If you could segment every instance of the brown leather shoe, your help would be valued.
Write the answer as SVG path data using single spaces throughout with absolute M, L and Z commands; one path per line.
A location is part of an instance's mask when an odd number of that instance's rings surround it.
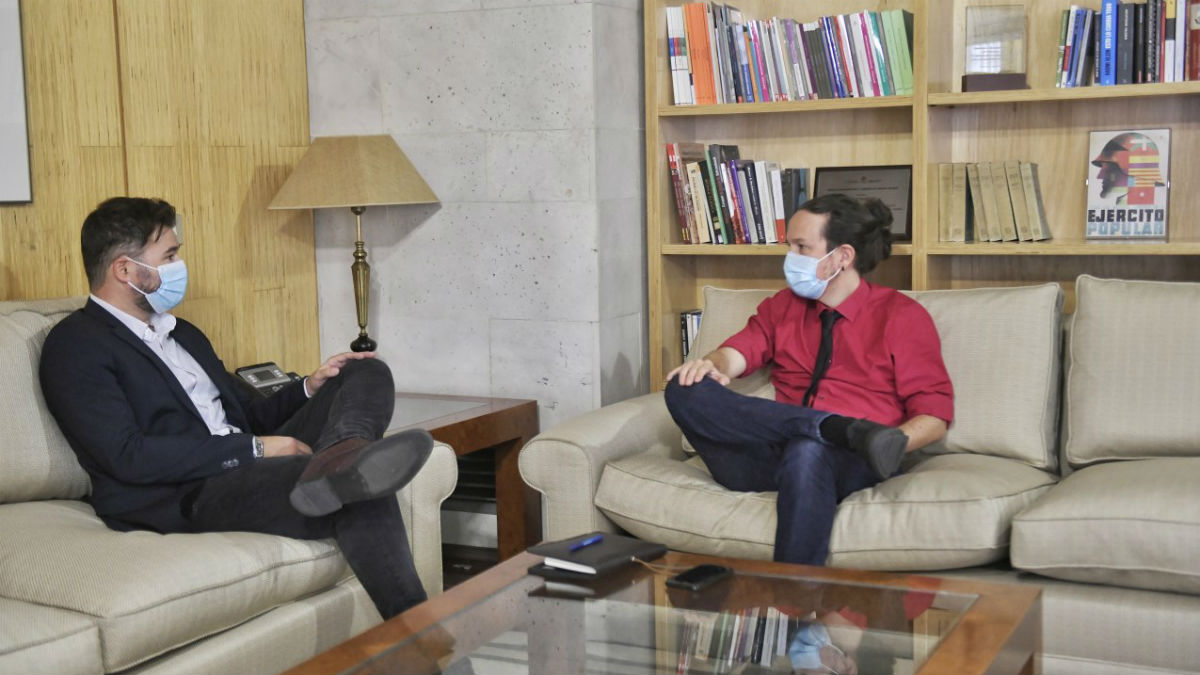
M 310 461 L 290 494 L 290 502 L 299 512 L 307 516 L 322 516 L 340 509 L 345 504 L 372 499 L 394 493 L 412 480 L 431 454 L 433 439 L 426 430 L 416 429 L 403 432 L 369 443 L 340 443 L 315 454 Z

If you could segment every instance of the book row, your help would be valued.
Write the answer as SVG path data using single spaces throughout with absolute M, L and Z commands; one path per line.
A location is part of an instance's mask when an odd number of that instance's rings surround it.
M 694 672 L 711 673 L 741 672 L 749 663 L 771 668 L 777 659 L 787 659 L 789 638 L 800 628 L 801 620 L 772 606 L 748 608 L 737 612 L 723 611 L 718 613 L 684 610 L 673 613 L 678 619 L 679 624 L 676 630 L 677 673 L 681 675 Z
M 912 95 L 912 57 L 913 15 L 905 10 L 864 11 L 822 17 L 806 22 L 779 17 L 763 20 L 745 18 L 737 8 L 715 3 L 694 2 L 666 8 L 667 46 L 675 105 L 789 101 L 830 98 Z
M 997 241 L 1041 241 L 1051 237 L 1046 217 L 1036 163 L 1006 161 L 981 163 L 940 163 L 938 169 L 939 240 L 944 242 Z
M 686 360 L 691 352 L 694 342 L 699 331 L 703 313 L 701 309 L 694 309 L 686 311 L 680 313 L 680 330 L 681 344 L 683 359 Z
M 1089 84 L 1108 85 L 1200 80 L 1200 0 L 1146 0 L 1142 2 L 1119 2 L 1115 0 L 1103 0 L 1099 10 L 1073 5 L 1062 11 L 1055 83 L 1056 87 L 1075 87 Z
M 695 244 L 757 244 L 786 242 L 786 221 L 808 197 L 808 170 L 803 168 L 781 168 L 778 163 L 759 160 L 741 159 L 738 145 L 686 143 L 666 143 L 667 158 L 683 242 Z

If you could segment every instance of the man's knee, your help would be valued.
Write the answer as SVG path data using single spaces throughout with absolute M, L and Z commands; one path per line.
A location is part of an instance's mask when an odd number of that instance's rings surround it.
M 688 386 L 684 386 L 678 383 L 678 375 L 667 382 L 664 394 L 665 400 L 669 409 L 677 410 L 693 404 L 695 400 L 705 394 L 707 388 L 714 385 L 720 387 L 721 385 L 713 380 L 706 378 Z
M 389 388 L 392 388 L 392 373 L 386 362 L 376 358 L 369 358 L 349 361 L 341 368 L 340 377 L 348 377 L 378 379 L 386 381 Z

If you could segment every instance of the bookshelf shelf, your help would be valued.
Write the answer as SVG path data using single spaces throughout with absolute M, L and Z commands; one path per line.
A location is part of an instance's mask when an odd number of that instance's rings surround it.
M 759 114 L 799 113 L 809 111 L 852 110 L 900 108 L 911 109 L 913 102 L 912 96 L 884 96 L 858 99 L 827 99 L 800 101 L 679 106 L 669 105 L 660 106 L 658 113 L 660 117 L 693 117 L 710 115 L 719 116 Z
M 675 244 L 666 244 L 661 247 L 662 255 L 679 256 L 769 256 L 778 258 L 786 253 L 788 247 L 780 244 L 750 245 Z M 912 246 L 908 244 L 892 244 L 892 256 L 912 254 Z
M 1183 96 L 1200 94 L 1200 82 L 1188 82 L 1122 85 L 1112 86 L 1090 86 L 1060 89 L 1054 88 L 961 93 L 929 93 L 928 102 L 930 107 L 987 105 L 996 104 L 1098 100 L 1132 98 L 1143 99 L 1160 96 Z
M 744 157 L 762 158 L 797 167 L 912 165 L 912 240 L 893 245 L 893 255 L 869 276 L 872 281 L 904 289 L 947 289 L 1057 282 L 1066 290 L 1066 311 L 1073 311 L 1073 280 L 1082 273 L 1118 278 L 1200 281 L 1200 189 L 1200 163 L 1191 152 L 1200 145 L 1200 82 L 1053 88 L 1060 15 L 1067 0 L 1003 0 L 1026 7 L 1028 90 L 957 93 L 962 72 L 964 8 L 981 0 L 744 0 L 736 4 L 746 18 L 766 19 L 776 15 L 810 22 L 821 16 L 899 8 L 913 14 L 913 94 L 908 96 L 675 107 L 666 50 L 665 7 L 683 5 L 682 0 L 648 0 L 645 4 L 645 86 L 650 378 L 660 388 L 666 373 L 683 359 L 679 339 L 680 313 L 701 306 L 703 285 L 737 288 L 782 288 L 782 245 L 683 245 L 663 144 L 671 142 L 738 144 Z M 1087 140 L 1092 129 L 1171 128 L 1170 192 L 1167 242 L 1090 242 L 1083 240 L 1089 162 Z M 1037 162 L 1052 239 L 1043 242 L 939 243 L 937 165 L 943 162 L 991 162 L 1010 160 Z
M 989 243 L 983 242 L 961 243 L 936 243 L 927 247 L 926 253 L 931 256 L 1155 256 L 1200 255 L 1200 242 L 1170 243 L 1152 242 L 1058 242 L 1051 241 L 1027 243 Z

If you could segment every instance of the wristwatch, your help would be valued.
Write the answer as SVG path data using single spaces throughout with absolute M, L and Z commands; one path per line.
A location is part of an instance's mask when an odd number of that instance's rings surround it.
M 265 444 L 258 436 L 252 437 L 253 443 L 253 455 L 257 460 L 265 457 Z

